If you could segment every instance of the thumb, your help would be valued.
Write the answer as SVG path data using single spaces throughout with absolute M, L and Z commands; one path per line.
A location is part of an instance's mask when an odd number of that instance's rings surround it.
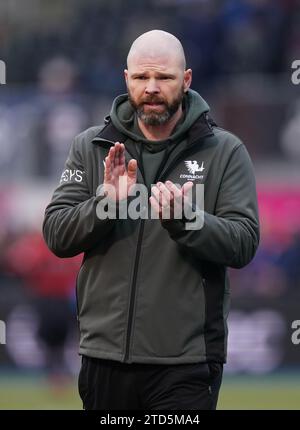
M 128 164 L 128 177 L 131 177 L 129 178 L 134 179 L 136 177 L 137 165 L 137 161 L 135 159 L 131 159 Z

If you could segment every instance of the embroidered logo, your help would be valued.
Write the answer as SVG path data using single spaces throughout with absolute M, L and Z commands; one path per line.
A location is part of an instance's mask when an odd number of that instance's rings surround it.
M 201 166 L 199 166 L 198 162 L 195 160 L 186 160 L 185 163 L 187 169 L 190 174 L 181 174 L 179 178 L 191 180 L 199 179 L 203 179 L 204 177 L 203 175 L 199 175 L 195 174 L 198 172 L 202 173 L 205 169 L 204 164 L 204 162 L 201 163 Z
M 196 172 L 202 172 L 206 169 L 204 167 L 204 163 L 203 161 L 200 168 L 199 165 L 197 161 L 196 160 L 192 161 L 188 160 L 189 161 L 185 161 L 185 164 L 190 174 L 195 175 Z

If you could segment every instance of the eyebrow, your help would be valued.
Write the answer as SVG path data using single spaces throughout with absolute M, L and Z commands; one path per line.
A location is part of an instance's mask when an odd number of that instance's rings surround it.
M 176 76 L 175 75 L 171 73 L 157 72 L 156 71 L 156 75 L 159 77 L 163 77 L 176 78 Z M 130 76 L 133 78 L 141 76 L 144 76 L 148 74 L 148 72 L 138 72 L 134 73 Z

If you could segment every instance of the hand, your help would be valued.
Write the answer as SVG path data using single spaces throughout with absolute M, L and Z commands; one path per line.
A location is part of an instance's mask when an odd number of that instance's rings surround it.
M 104 191 L 109 198 L 114 201 L 122 200 L 127 198 L 130 187 L 136 183 L 137 169 L 137 162 L 135 159 L 131 159 L 128 164 L 128 171 L 126 170 L 125 157 L 125 147 L 123 143 L 116 142 L 114 146 L 110 148 L 108 155 L 105 159 L 104 182 Z
M 166 181 L 166 183 L 159 182 L 151 188 L 152 195 L 149 199 L 151 205 L 155 212 L 161 220 L 164 219 L 184 219 L 184 214 L 183 210 L 184 208 L 184 204 L 191 203 L 188 197 L 189 192 L 193 186 L 193 182 L 186 182 L 180 189 L 174 184 L 170 181 Z

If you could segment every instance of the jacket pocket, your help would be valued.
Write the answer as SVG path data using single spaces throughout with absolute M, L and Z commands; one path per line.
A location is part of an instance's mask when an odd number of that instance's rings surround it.
M 209 362 L 208 365 L 210 377 L 210 381 L 212 382 L 218 378 L 222 376 L 223 370 L 223 364 L 218 362 Z

